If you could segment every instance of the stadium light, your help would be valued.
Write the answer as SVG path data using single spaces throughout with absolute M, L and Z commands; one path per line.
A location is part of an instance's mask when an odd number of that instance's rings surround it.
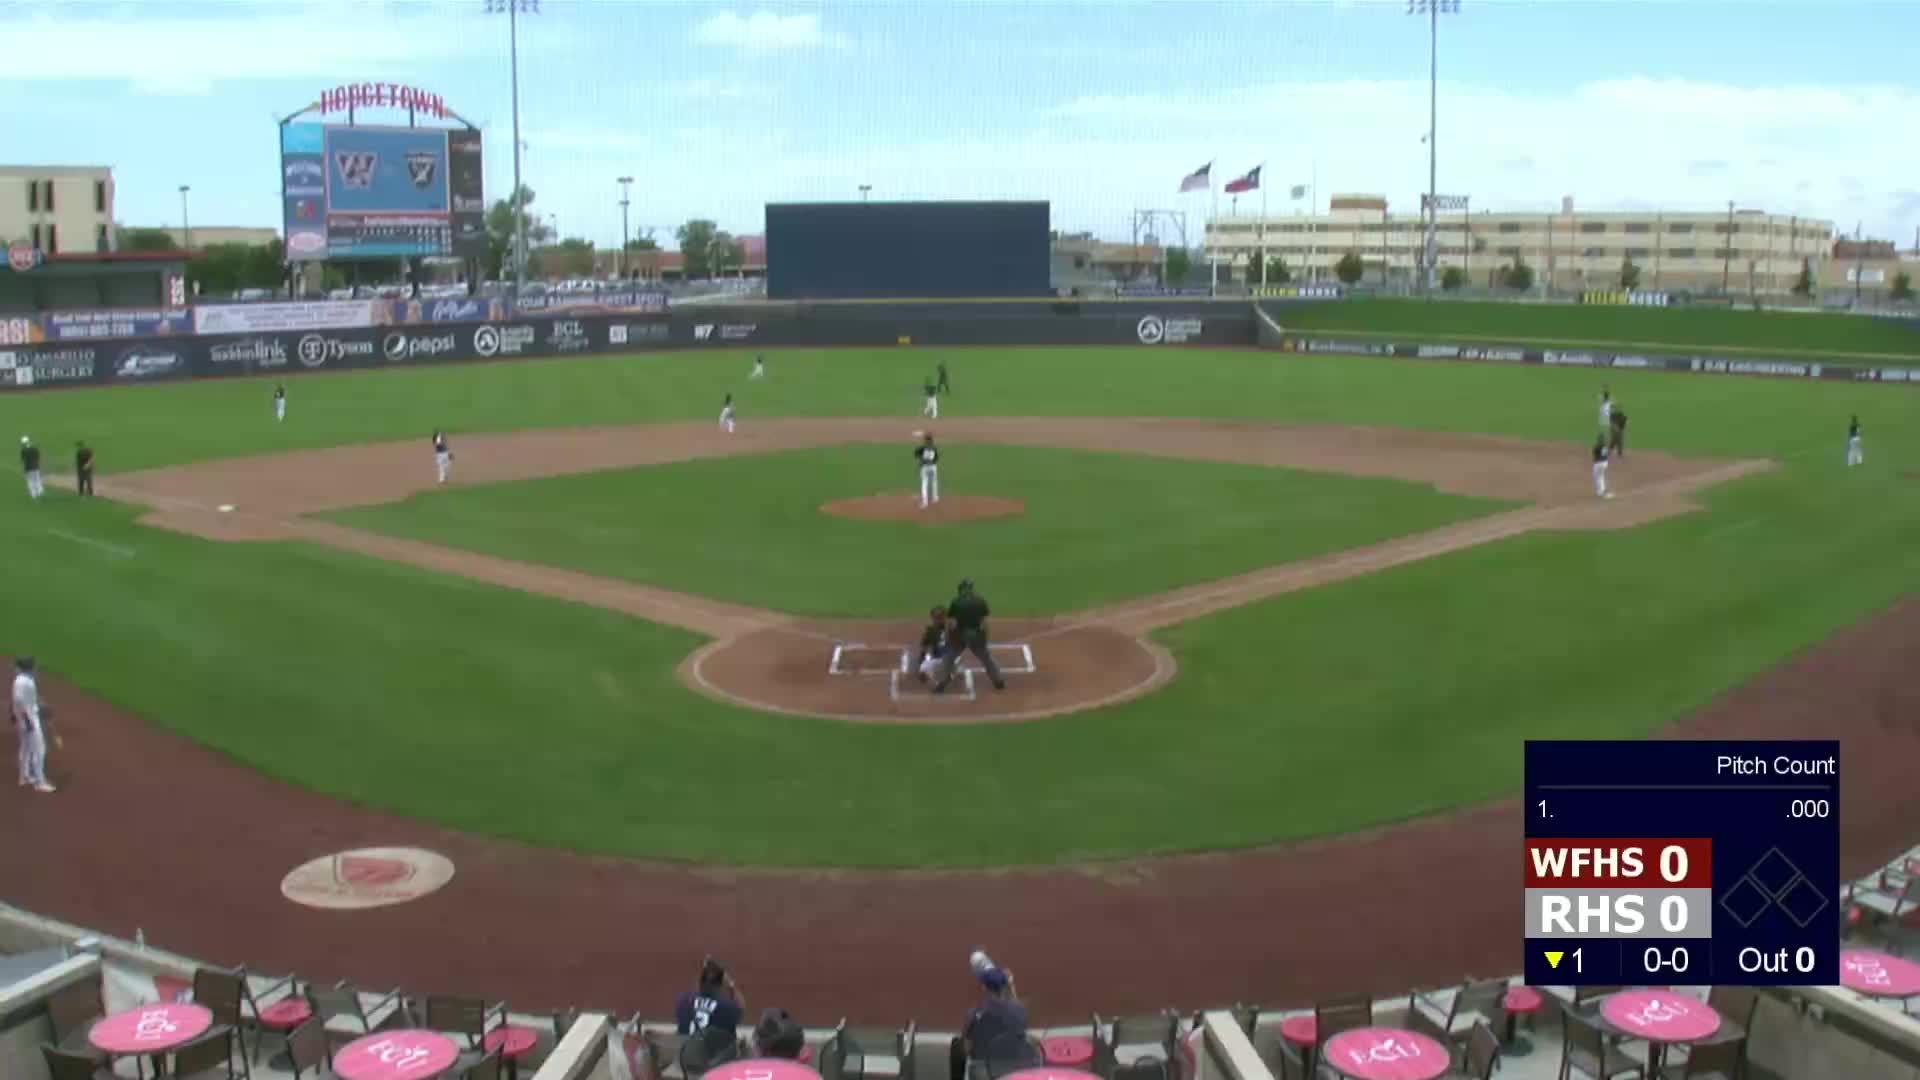
M 1437 39 L 1438 16 L 1443 13 L 1458 14 L 1461 0 L 1407 0 L 1406 14 L 1428 16 L 1430 24 L 1430 105 L 1429 130 L 1425 139 L 1429 152 L 1429 182 L 1425 221 L 1424 254 L 1426 290 L 1430 296 L 1437 284 Z
M 507 14 L 509 23 L 512 114 L 514 149 L 513 162 L 514 184 L 511 198 L 514 212 L 514 299 L 516 306 L 524 286 L 527 260 L 526 225 L 522 194 L 520 119 L 518 83 L 517 44 L 517 17 L 519 13 L 537 14 L 539 10 L 538 0 L 485 0 L 487 14 Z
M 182 213 L 182 249 L 191 250 L 191 234 L 188 210 L 188 194 L 191 186 L 183 184 L 178 189 L 181 197 Z
M 869 194 L 872 188 L 872 184 L 861 184 L 858 189 L 861 193 L 863 202 L 868 201 Z
M 635 178 L 628 176 L 623 176 L 616 179 L 622 188 L 622 197 L 619 204 L 622 212 L 622 241 L 618 263 L 618 276 L 623 279 L 627 277 L 627 265 L 629 238 L 628 210 L 630 199 L 630 186 Z

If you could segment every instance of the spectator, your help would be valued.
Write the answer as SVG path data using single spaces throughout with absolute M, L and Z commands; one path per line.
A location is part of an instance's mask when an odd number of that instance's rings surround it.
M 798 1060 L 805 1048 L 805 1032 L 786 1010 L 774 1008 L 764 1011 L 753 1033 L 753 1049 L 756 1057 Z
M 677 1031 L 683 1035 L 695 1034 L 712 1028 L 735 1033 L 744 1015 L 745 1000 L 729 971 L 717 960 L 709 956 L 703 961 L 697 990 L 682 993 L 677 1000 L 675 1011 Z
M 966 1080 L 970 1064 L 994 1057 L 1025 1056 L 1031 1058 L 1031 1064 L 1039 1064 L 1027 1041 L 1028 1011 L 1019 1000 L 1011 972 L 997 966 L 989 966 L 977 975 L 985 992 L 980 1004 L 969 1013 L 960 1036 L 952 1042 L 951 1059 L 953 1080 Z

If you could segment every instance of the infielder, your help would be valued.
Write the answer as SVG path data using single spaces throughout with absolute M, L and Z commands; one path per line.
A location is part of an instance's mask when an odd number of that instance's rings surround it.
M 1614 497 L 1608 489 L 1607 480 L 1609 453 L 1604 437 L 1597 437 L 1592 450 L 1592 473 L 1596 495 L 1606 500 Z
M 27 490 L 31 499 L 38 500 L 44 492 L 41 474 L 41 452 L 28 436 L 22 436 L 20 455 L 26 482 Z
M 920 682 L 929 683 L 938 671 L 948 646 L 948 622 L 945 609 L 936 605 L 929 610 L 929 626 L 924 628 L 921 636 L 916 664 L 916 673 Z
M 939 452 L 931 432 L 926 432 L 920 445 L 913 450 L 918 466 L 920 489 L 920 509 L 927 509 L 931 503 L 939 502 L 939 479 L 938 466 Z
M 940 394 L 950 394 L 950 382 L 948 369 L 944 361 L 939 361 L 937 365 L 937 373 L 936 388 Z
M 925 380 L 924 387 L 925 402 L 922 416 L 933 419 L 938 419 L 939 411 L 937 392 L 937 384 L 932 378 Z
M 1610 428 L 1613 406 L 1609 390 L 1603 387 L 1599 409 L 1599 428 L 1604 433 Z
M 980 660 L 995 689 L 1005 690 L 1005 680 L 990 652 L 986 624 L 990 609 L 985 599 L 977 594 L 971 580 L 961 580 L 956 589 L 956 598 L 947 606 L 946 613 L 952 624 L 940 675 L 932 690 L 936 694 L 945 692 L 964 653 L 971 652 Z
M 287 406 L 287 400 L 284 386 L 277 384 L 272 395 L 274 414 L 277 422 L 284 422 Z
M 764 359 L 764 355 L 757 355 L 750 378 L 755 380 L 765 378 L 766 374 Z
M 732 393 L 728 393 L 724 398 L 723 407 L 719 419 L 719 423 L 722 430 L 729 434 L 733 433 L 735 429 L 735 412 Z
M 1846 447 L 1846 463 L 1849 468 L 1865 463 L 1860 433 L 1860 423 L 1856 414 L 1851 418 Z
M 1609 458 L 1624 458 L 1624 435 L 1628 420 L 1628 415 L 1624 410 L 1616 408 L 1610 413 L 1609 444 Z
M 432 440 L 438 483 L 444 485 L 449 480 L 453 455 L 444 432 L 435 430 Z
M 51 793 L 56 790 L 45 777 L 46 739 L 41 708 L 37 694 L 36 663 L 32 656 L 23 656 L 16 660 L 16 674 L 12 687 L 11 710 L 18 742 L 19 785 L 43 793 Z

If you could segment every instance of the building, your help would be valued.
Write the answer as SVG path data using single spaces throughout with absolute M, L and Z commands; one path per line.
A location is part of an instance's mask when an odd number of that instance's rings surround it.
M 1137 244 L 1110 242 L 1097 239 L 1089 232 L 1056 234 L 1052 239 L 1050 276 L 1055 288 L 1088 288 L 1152 278 L 1158 274 L 1164 253 L 1157 242 Z
M 265 227 L 213 226 L 192 225 L 188 230 L 178 226 L 153 226 L 153 231 L 165 232 L 177 247 L 184 248 L 191 247 L 197 250 L 217 245 L 237 244 L 252 247 L 265 247 L 280 239 L 280 232 L 277 228 Z
M 1639 287 L 1652 290 L 1778 294 L 1790 292 L 1806 260 L 1818 281 L 1827 282 L 1834 241 L 1832 222 L 1749 209 L 1714 212 L 1676 211 L 1580 212 L 1568 198 L 1557 213 L 1440 213 L 1436 228 L 1437 265 L 1461 268 L 1472 286 L 1494 285 L 1499 270 L 1519 259 L 1534 269 L 1539 288 L 1564 293 L 1619 287 L 1623 261 L 1639 268 Z M 1268 259 L 1283 258 L 1296 279 L 1331 281 L 1335 264 L 1350 251 L 1362 257 L 1368 281 L 1412 284 L 1419 280 L 1425 225 L 1419 212 L 1392 213 L 1383 195 L 1334 195 L 1327 213 L 1308 216 L 1224 216 L 1207 225 L 1207 254 L 1219 257 L 1223 276 L 1243 281 L 1249 264 L 1263 249 Z
M 677 250 L 654 249 L 628 252 L 624 261 L 626 275 L 633 278 L 656 281 L 679 281 L 684 279 L 684 254 Z M 734 278 L 765 278 L 767 266 L 767 248 L 764 234 L 733 236 L 743 253 L 743 263 L 720 276 Z M 606 280 L 620 275 L 623 261 L 618 250 L 596 250 L 593 262 L 593 275 Z
M 114 183 L 110 166 L 20 166 L 0 165 L 0 245 L 24 241 L 48 255 L 100 253 L 116 250 L 117 238 L 113 227 Z

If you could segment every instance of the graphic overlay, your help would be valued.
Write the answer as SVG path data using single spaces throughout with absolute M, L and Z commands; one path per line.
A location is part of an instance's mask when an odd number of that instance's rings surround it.
M 1838 741 L 1529 741 L 1526 747 L 1525 974 L 1531 985 L 1833 985 L 1839 980 Z

